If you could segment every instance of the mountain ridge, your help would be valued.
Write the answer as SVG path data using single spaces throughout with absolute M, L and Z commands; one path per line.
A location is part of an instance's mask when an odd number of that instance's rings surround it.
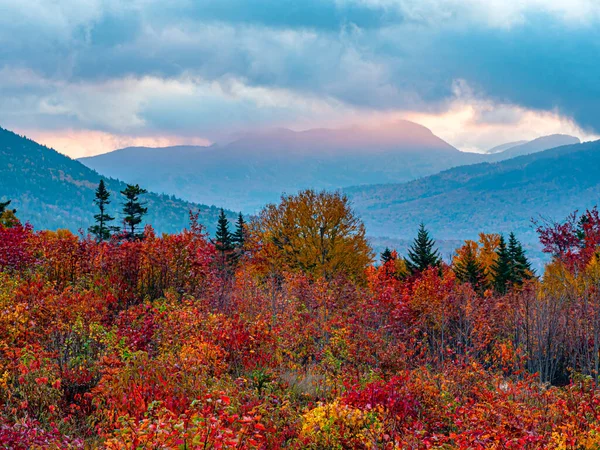
M 11 200 L 21 220 L 30 222 L 34 227 L 50 229 L 66 228 L 76 232 L 80 229 L 86 231 L 93 221 L 93 215 L 98 211 L 93 203 L 94 193 L 100 179 L 104 179 L 108 189 L 111 193 L 111 202 L 108 213 L 120 218 L 120 197 L 119 192 L 125 188 L 125 182 L 102 176 L 81 163 L 37 142 L 0 127 L 0 198 Z M 152 225 L 157 232 L 178 232 L 189 224 L 189 210 L 198 211 L 200 222 L 210 231 L 214 231 L 219 211 L 215 206 L 200 205 L 178 199 L 172 196 L 150 192 L 142 197 L 148 204 L 148 214 L 144 222 Z M 234 213 L 228 212 L 230 218 L 234 220 Z M 118 218 L 114 223 L 119 226 Z
M 540 215 L 561 219 L 574 210 L 592 207 L 597 203 L 600 192 L 600 176 L 589 170 L 590 165 L 600 164 L 600 140 L 552 148 L 545 151 L 517 157 L 503 161 L 481 163 L 448 169 L 437 174 L 402 184 L 386 184 L 348 187 L 343 191 L 349 195 L 372 236 L 393 236 L 399 238 L 406 238 L 413 234 L 420 221 L 424 221 L 435 235 L 441 239 L 473 239 L 480 231 L 491 232 L 505 232 L 516 231 L 523 234 L 525 239 L 531 241 L 535 240 L 535 233 L 531 225 L 531 219 Z

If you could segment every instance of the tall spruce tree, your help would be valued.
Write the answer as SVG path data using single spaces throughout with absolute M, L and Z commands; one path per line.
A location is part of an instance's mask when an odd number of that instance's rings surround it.
M 218 259 L 217 259 L 220 270 L 225 274 L 230 274 L 233 266 L 237 258 L 234 251 L 235 247 L 233 240 L 233 236 L 229 229 L 229 222 L 223 209 L 221 208 L 218 220 L 214 243 L 215 243 L 215 247 L 218 253 Z
M 454 272 L 459 280 L 464 283 L 470 283 L 476 291 L 482 292 L 486 289 L 485 274 L 483 266 L 478 260 L 476 255 L 471 246 L 467 246 L 464 255 L 458 261 L 453 268 Z
M 521 244 L 517 239 L 514 233 L 511 232 L 509 236 L 508 249 L 512 267 L 511 281 L 518 284 L 522 284 L 526 280 L 531 278 L 533 272 L 531 265 L 526 256 Z
M 246 240 L 246 231 L 245 227 L 246 227 L 245 221 L 241 212 L 240 211 L 236 224 L 236 229 L 231 238 L 232 242 L 236 249 L 241 251 L 244 247 Z
M 118 227 L 110 226 L 109 223 L 115 219 L 105 211 L 109 203 L 110 205 L 110 192 L 106 189 L 104 181 L 101 179 L 95 193 L 95 198 L 93 202 L 99 207 L 99 213 L 94 216 L 96 224 L 88 228 L 89 232 L 95 236 L 97 241 L 100 242 L 110 239 L 111 232 L 118 230 Z
M 501 235 L 498 247 L 496 251 L 497 257 L 491 268 L 493 274 L 494 286 L 495 290 L 500 293 L 506 293 L 510 283 L 513 283 L 512 264 L 511 257 L 506 244 L 504 237 Z
M 429 267 L 439 266 L 441 262 L 438 250 L 434 248 L 435 246 L 435 241 L 431 238 L 423 223 L 420 223 L 418 234 L 417 236 L 408 252 L 408 257 L 406 260 L 406 264 L 411 273 L 421 272 Z
M 230 252 L 234 249 L 233 236 L 229 229 L 229 222 L 226 216 L 223 208 L 221 208 L 218 220 L 216 233 L 215 236 L 215 247 L 218 251 L 223 252 Z
M 121 193 L 125 198 L 123 205 L 123 210 L 125 230 L 125 239 L 132 240 L 140 239 L 143 237 L 143 233 L 137 232 L 139 226 L 142 222 L 144 216 L 148 210 L 140 200 L 139 197 L 147 192 L 147 190 L 140 188 L 138 184 L 134 185 L 127 184 L 126 188 Z
M 394 260 L 395 259 L 394 254 L 387 246 L 384 251 L 381 254 L 381 261 L 382 265 L 384 265 L 390 261 Z

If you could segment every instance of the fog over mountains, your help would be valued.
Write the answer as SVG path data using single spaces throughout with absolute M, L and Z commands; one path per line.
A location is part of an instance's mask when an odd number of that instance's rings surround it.
M 564 135 L 545 136 L 528 142 L 515 142 L 497 147 L 492 154 L 463 153 L 437 137 L 426 128 L 409 122 L 398 122 L 394 128 L 353 127 L 340 130 L 318 129 L 299 132 L 283 129 L 246 135 L 229 144 L 206 147 L 182 146 L 163 148 L 128 148 L 76 161 L 9 131 L 0 129 L 0 199 L 12 198 L 22 220 L 30 220 L 38 228 L 86 229 L 94 213 L 93 191 L 103 174 L 113 196 L 112 213 L 118 216 L 119 194 L 125 182 L 137 183 L 151 191 L 165 194 L 148 194 L 149 221 L 160 231 L 176 231 L 186 226 L 188 209 L 200 209 L 202 222 L 212 230 L 216 221 L 217 207 L 223 207 L 252 214 L 269 202 L 277 202 L 282 192 L 292 193 L 304 188 L 341 189 L 350 196 L 357 211 L 366 223 L 368 234 L 374 238 L 411 239 L 420 221 L 424 221 L 435 237 L 447 242 L 475 237 L 478 232 L 518 232 L 526 242 L 536 241 L 530 219 L 541 214 L 560 219 L 573 210 L 595 206 L 600 195 L 600 172 L 589 169 L 600 165 L 600 141 L 580 144 L 577 138 Z
M 315 129 L 299 132 L 281 129 L 246 135 L 226 145 L 216 144 L 208 147 L 182 146 L 159 148 L 131 147 L 92 157 L 79 159 L 82 163 L 104 175 L 148 186 L 153 191 L 173 194 L 187 200 L 201 203 L 223 205 L 231 209 L 253 214 L 267 202 L 277 202 L 282 192 L 293 193 L 304 188 L 335 189 L 356 185 L 406 182 L 453 167 L 485 161 L 496 161 L 557 146 L 579 142 L 577 138 L 560 135 L 549 136 L 490 155 L 461 152 L 422 126 L 408 121 L 398 121 L 392 126 L 357 126 L 340 129 Z

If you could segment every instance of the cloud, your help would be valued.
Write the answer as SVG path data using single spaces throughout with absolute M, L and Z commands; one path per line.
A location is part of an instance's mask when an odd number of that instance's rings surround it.
M 160 133 L 212 139 L 228 130 L 274 125 L 304 126 L 402 114 L 443 117 L 456 109 L 457 83 L 463 83 L 472 91 L 473 123 L 508 128 L 522 122 L 529 111 L 540 117 L 559 117 L 562 124 L 572 123 L 585 134 L 600 133 L 600 116 L 596 111 L 600 93 L 600 63 L 600 4 L 595 0 L 313 0 L 302 2 L 287 0 L 208 0 L 201 2 L 186 0 L 159 1 L 155 0 L 68 0 L 19 2 L 0 0 L 0 124 L 23 129 L 79 129 L 129 135 Z
M 109 149 L 118 149 L 132 146 L 161 147 L 180 145 L 191 145 L 206 146 L 212 143 L 206 139 L 164 135 L 160 136 L 132 136 L 115 134 L 93 130 L 83 130 L 63 129 L 55 131 L 29 129 L 15 131 L 25 133 L 29 137 L 51 148 L 57 149 L 73 158 L 77 158 L 105 153 Z

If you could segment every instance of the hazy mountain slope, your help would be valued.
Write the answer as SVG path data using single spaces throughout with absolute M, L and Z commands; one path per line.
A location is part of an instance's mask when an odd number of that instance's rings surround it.
M 485 151 L 485 153 L 490 154 L 500 153 L 513 147 L 521 145 L 526 143 L 530 141 L 524 140 L 520 140 L 522 141 L 516 141 L 503 144 L 494 147 Z
M 531 226 L 531 218 L 541 215 L 561 219 L 575 209 L 582 209 L 596 205 L 600 198 L 600 171 L 589 169 L 600 167 L 600 141 L 554 148 L 549 150 L 496 163 L 485 163 L 455 168 L 408 183 L 353 187 L 345 190 L 352 199 L 356 209 L 365 221 L 370 234 L 374 236 L 392 236 L 396 238 L 411 238 L 420 221 L 424 221 L 438 239 L 475 238 L 478 232 L 500 232 L 517 231 L 527 240 L 535 240 L 535 234 Z
M 392 127 L 352 127 L 340 130 L 318 129 L 299 132 L 283 129 L 246 135 L 226 145 L 206 147 L 173 147 L 160 149 L 128 148 L 81 160 L 85 164 L 103 174 L 132 182 L 144 181 L 153 191 L 166 192 L 190 200 L 224 205 L 233 209 L 254 212 L 268 202 L 277 201 L 283 191 L 290 193 L 305 188 L 334 189 L 350 185 L 406 181 L 451 167 L 481 161 L 481 155 L 463 153 L 437 137 L 426 128 L 411 122 L 399 121 Z
M 0 128 L 0 199 L 11 199 L 20 219 L 31 222 L 36 228 L 46 228 L 50 229 L 67 228 L 76 231 L 81 228 L 85 230 L 91 225 L 96 209 L 92 202 L 97 185 L 102 176 L 82 164 L 46 147 L 6 130 Z M 188 223 L 188 210 L 200 210 L 200 221 L 213 231 L 218 213 L 217 208 L 197 205 L 167 196 L 150 193 L 144 196 L 149 210 L 147 222 L 152 224 L 158 232 L 173 232 L 183 229 Z M 121 205 L 119 192 L 126 185 L 119 181 L 105 178 L 106 185 L 112 194 L 111 214 L 118 217 Z M 114 225 L 119 225 L 118 218 Z
M 490 156 L 490 161 L 498 161 L 534 153 L 561 146 L 580 143 L 580 140 L 576 137 L 559 134 L 555 134 L 537 138 L 519 145 L 511 146 Z

